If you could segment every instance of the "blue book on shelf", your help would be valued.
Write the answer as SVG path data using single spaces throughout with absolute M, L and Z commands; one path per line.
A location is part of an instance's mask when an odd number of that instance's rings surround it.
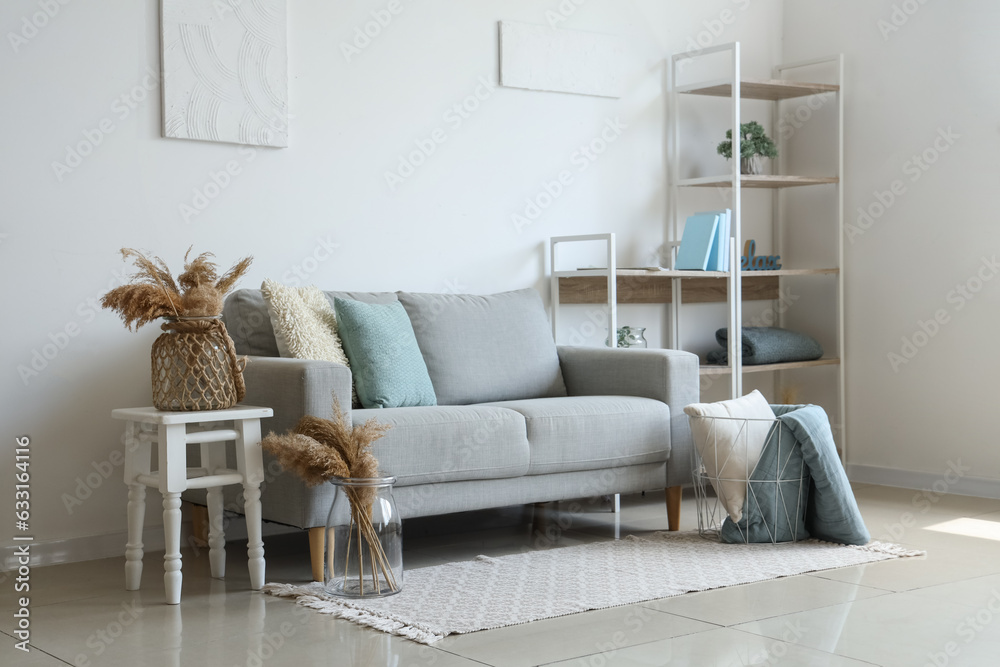
M 715 243 L 719 217 L 718 213 L 709 213 L 707 214 L 696 214 L 687 218 L 680 246 L 678 250 L 675 268 L 679 270 L 707 270 L 709 262 L 709 256 Z
M 729 271 L 729 256 L 730 246 L 729 242 L 731 229 L 731 210 L 727 209 L 723 211 L 716 211 L 696 214 L 699 215 L 715 215 L 719 216 L 719 222 L 717 226 L 716 234 L 708 262 L 708 270 L 723 271 Z

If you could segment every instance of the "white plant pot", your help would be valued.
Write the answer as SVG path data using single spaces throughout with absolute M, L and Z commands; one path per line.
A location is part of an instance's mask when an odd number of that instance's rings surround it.
M 741 158 L 741 173 L 747 175 L 756 175 L 761 173 L 761 160 L 759 155 L 755 155 L 753 156 Z

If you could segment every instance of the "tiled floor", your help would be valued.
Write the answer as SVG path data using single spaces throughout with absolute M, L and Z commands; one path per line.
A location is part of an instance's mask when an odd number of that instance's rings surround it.
M 210 579 L 207 552 L 184 552 L 184 596 L 180 606 L 163 605 L 161 553 L 147 553 L 141 592 L 123 591 L 123 558 L 36 569 L 32 574 L 32 652 L 16 651 L 9 636 L 0 645 L 0 665 L 236 665 L 258 667 L 277 665 L 367 665 L 393 667 L 444 667 L 478 665 L 691 665 L 700 666 L 787 665 L 1000 666 L 1000 533 L 1000 501 L 953 496 L 922 498 L 912 491 L 860 485 L 854 489 L 873 536 L 927 550 L 927 557 L 853 567 L 581 614 L 513 627 L 446 638 L 431 648 L 305 610 L 287 601 L 248 591 L 244 544 L 229 543 L 226 581 Z M 474 557 L 481 553 L 497 555 L 533 548 L 552 548 L 615 538 L 615 519 L 606 506 L 590 503 L 582 513 L 569 514 L 552 504 L 408 521 L 405 562 L 408 569 Z M 268 581 L 305 582 L 309 575 L 305 534 L 267 538 Z M 666 517 L 661 494 L 624 497 L 619 529 L 623 535 L 663 529 Z M 0 631 L 9 633 L 14 597 L 10 585 L 0 585 Z M 684 529 L 694 528 L 694 501 L 685 498 Z

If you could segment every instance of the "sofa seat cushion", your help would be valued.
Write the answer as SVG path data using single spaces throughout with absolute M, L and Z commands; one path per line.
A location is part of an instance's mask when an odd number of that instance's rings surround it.
M 530 454 L 529 475 L 589 470 L 618 466 L 662 462 L 668 460 L 670 449 L 670 409 L 665 403 L 653 399 L 625 396 L 580 396 L 498 402 L 485 405 L 516 411 L 524 416 L 526 423 Z
M 379 461 L 381 474 L 397 476 L 397 486 L 481 479 L 517 477 L 527 473 L 529 465 L 529 452 L 524 418 L 516 411 L 488 406 L 426 406 L 352 410 L 352 423 L 359 424 L 373 417 L 393 427 L 373 445 L 373 453 Z

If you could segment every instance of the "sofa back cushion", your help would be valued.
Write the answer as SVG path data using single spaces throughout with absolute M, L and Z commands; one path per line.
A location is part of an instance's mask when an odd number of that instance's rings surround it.
M 533 288 L 485 296 L 397 292 L 398 298 L 408 313 L 434 388 L 438 405 L 462 405 L 496 401 L 565 396 L 566 391 L 548 318 L 539 294 Z
M 224 303 L 223 318 L 228 331 L 234 342 L 237 354 L 244 355 L 276 357 L 280 355 L 266 302 L 260 289 L 240 289 L 229 295 Z M 391 303 L 397 300 L 395 293 L 389 292 L 350 292 L 333 291 L 325 293 L 332 310 L 334 298 L 339 297 L 369 303 Z

